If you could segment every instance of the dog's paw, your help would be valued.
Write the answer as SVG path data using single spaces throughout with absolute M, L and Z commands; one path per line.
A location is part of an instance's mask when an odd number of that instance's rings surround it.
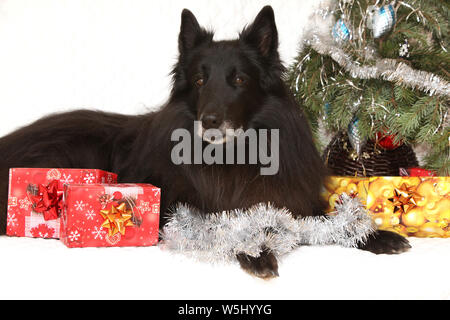
M 388 231 L 378 230 L 369 236 L 365 243 L 361 243 L 357 248 L 364 250 L 369 251 L 376 254 L 398 254 L 406 251 L 410 249 L 411 247 L 408 240 L 402 236 L 396 233 Z
M 276 257 L 270 251 L 266 249 L 261 254 L 259 257 L 255 258 L 242 253 L 237 255 L 238 260 L 242 269 L 254 276 L 267 280 L 274 278 L 279 276 L 278 271 L 278 265 Z

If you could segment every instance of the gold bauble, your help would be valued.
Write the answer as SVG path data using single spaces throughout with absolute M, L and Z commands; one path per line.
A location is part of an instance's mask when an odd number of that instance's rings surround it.
M 415 187 L 419 185 L 422 181 L 419 177 L 403 177 L 399 183 L 395 185 L 400 186 L 401 184 L 405 184 L 409 187 Z
M 450 220 L 446 219 L 441 219 L 443 220 L 439 220 L 437 223 L 440 228 L 444 230 L 445 228 L 449 227 L 450 221 Z
M 332 194 L 328 199 L 329 208 L 331 211 L 335 209 L 335 205 L 336 203 L 339 199 L 339 194 L 335 193 L 336 194 Z
M 416 191 L 422 198 L 417 201 L 417 205 L 420 206 L 424 206 L 428 203 L 430 202 L 434 202 L 439 201 L 440 197 L 436 190 L 435 185 L 434 179 L 430 179 L 423 182 L 417 187 Z
M 450 178 L 440 178 L 438 182 L 437 181 L 436 186 L 435 188 L 437 193 L 441 196 L 449 196 L 450 194 Z
M 393 176 L 390 177 L 388 176 L 380 178 L 383 179 L 385 181 L 389 181 L 392 185 L 397 186 L 399 186 L 402 182 L 404 178 L 405 177 Z
M 400 224 L 396 225 L 392 227 L 397 232 L 403 235 L 407 235 L 406 227 Z
M 390 224 L 394 226 L 394 225 L 398 225 L 400 223 L 400 219 L 399 216 L 392 215 L 389 220 Z
M 334 193 L 334 190 L 340 186 L 340 182 L 341 178 L 337 178 L 337 177 L 330 176 L 325 180 L 325 184 L 324 182 L 325 187 L 329 192 Z
M 439 210 L 436 202 L 429 202 L 423 207 L 424 211 L 424 215 L 427 220 L 431 222 L 437 222 L 439 219 Z
M 410 235 L 414 234 L 419 231 L 419 228 L 415 227 L 406 227 L 406 232 Z
M 428 222 L 419 227 L 419 232 L 429 233 L 430 235 L 434 235 L 438 237 L 441 237 L 445 235 L 445 231 L 440 227 L 438 223 Z
M 423 209 L 419 207 L 416 207 L 401 215 L 401 223 L 406 226 L 409 227 L 418 227 L 422 225 L 426 222 Z
M 386 179 L 389 177 L 382 177 L 384 178 L 378 177 L 380 178 L 371 178 L 370 181 L 369 188 L 369 192 L 376 198 L 382 197 L 385 198 L 389 198 L 393 196 L 394 186 L 392 183 L 391 179 Z
M 358 191 L 357 185 L 356 184 L 352 182 L 353 183 L 349 183 L 346 187 L 346 191 L 345 192 L 350 195 L 351 194 L 356 194 Z
M 450 199 L 446 198 L 443 198 L 438 201 L 434 202 L 428 202 L 424 207 L 425 216 L 429 221 L 433 222 L 437 222 L 440 220 L 446 219 L 450 219 Z
M 323 189 L 322 188 L 321 195 L 322 199 L 327 199 L 333 194 L 327 190 Z
M 391 227 L 390 218 L 390 216 L 386 215 L 382 213 L 383 214 L 372 214 L 372 219 L 379 229 L 383 229 Z
M 443 198 L 439 201 L 438 201 L 436 205 L 438 213 L 439 213 L 440 219 L 446 219 L 450 221 L 450 198 Z
M 351 182 L 351 178 L 344 178 L 340 180 L 339 185 L 341 187 L 347 187 L 347 185 Z

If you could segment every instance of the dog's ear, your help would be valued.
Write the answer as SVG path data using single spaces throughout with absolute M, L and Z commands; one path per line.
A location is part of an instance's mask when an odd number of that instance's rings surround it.
M 277 54 L 278 44 L 278 34 L 275 21 L 274 12 L 271 6 L 265 6 L 259 13 L 252 24 L 244 29 L 241 34 L 240 37 L 241 40 L 257 49 L 262 56 L 268 58 L 272 57 Z
M 180 54 L 186 53 L 189 50 L 193 48 L 201 42 L 208 38 L 209 33 L 205 30 L 201 28 L 196 18 L 190 10 L 184 9 L 181 16 L 181 24 L 179 36 L 179 48 Z

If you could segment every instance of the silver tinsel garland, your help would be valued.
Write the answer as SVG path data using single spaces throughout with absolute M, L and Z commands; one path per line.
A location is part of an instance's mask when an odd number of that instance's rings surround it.
M 284 255 L 300 245 L 325 245 L 336 244 L 346 247 L 355 247 L 359 243 L 365 241 L 370 234 L 374 232 L 375 226 L 359 199 L 343 194 L 341 198 L 341 203 L 336 204 L 336 215 L 331 216 L 309 217 L 295 219 L 287 209 L 278 209 L 269 204 L 258 204 L 246 210 L 235 210 L 212 214 L 204 215 L 194 208 L 181 204 L 172 214 L 169 221 L 165 226 L 161 234 L 162 240 L 162 248 L 182 253 L 200 260 L 214 263 L 234 261 L 238 253 L 243 253 L 257 258 L 265 247 L 277 256 Z
M 318 36 L 314 36 L 308 43 L 320 54 L 329 56 L 349 73 L 353 78 L 364 79 L 382 79 L 429 93 L 431 95 L 436 95 L 450 97 L 450 83 L 435 74 L 428 72 L 414 69 L 403 62 L 398 61 L 394 59 L 377 59 L 374 65 L 362 65 L 356 62 L 342 49 L 338 46 L 334 44 L 332 40 L 322 38 Z

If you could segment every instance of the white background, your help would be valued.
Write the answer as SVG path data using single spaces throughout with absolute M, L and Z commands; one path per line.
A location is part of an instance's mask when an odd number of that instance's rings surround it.
M 280 35 L 280 49 L 283 60 L 289 64 L 295 55 L 308 15 L 312 12 L 314 0 L 243 1 L 231 0 L 160 1 L 140 0 L 117 1 L 113 0 L 29 0 L 0 1 L 0 136 L 49 113 L 79 108 L 87 108 L 134 114 L 158 107 L 168 97 L 170 80 L 168 75 L 177 57 L 177 39 L 181 9 L 186 7 L 192 10 L 201 24 L 217 30 L 216 39 L 228 39 L 236 36 L 245 24 L 251 22 L 263 5 L 270 4 L 274 7 Z M 330 246 L 320 247 L 302 247 L 280 261 L 280 278 L 269 282 L 247 276 L 236 264 L 213 266 L 197 262 L 163 251 L 159 247 L 143 248 L 107 248 L 67 249 L 57 240 L 11 238 L 3 236 L 0 240 L 0 298 L 114 298 L 207 299 L 222 298 L 249 299 L 380 298 L 450 298 L 450 279 L 447 272 L 450 261 L 450 239 L 411 239 L 413 247 L 410 252 L 397 256 L 377 256 L 367 252 Z
M 49 113 L 81 108 L 95 109 L 132 114 L 145 112 L 164 103 L 169 94 L 170 72 L 177 59 L 177 40 L 182 8 L 188 8 L 196 15 L 200 24 L 216 31 L 216 40 L 235 38 L 245 25 L 251 22 L 264 5 L 271 4 L 275 10 L 280 36 L 280 53 L 285 63 L 290 63 L 295 55 L 306 19 L 311 12 L 314 0 L 263 1 L 259 0 L 192 0 L 188 1 L 172 0 L 159 1 L 151 0 L 0 0 L 0 136 L 41 117 Z

